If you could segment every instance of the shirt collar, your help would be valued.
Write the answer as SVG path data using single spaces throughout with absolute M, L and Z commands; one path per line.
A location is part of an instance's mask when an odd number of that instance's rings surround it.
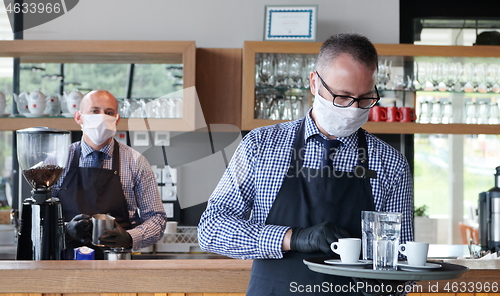
M 82 137 L 81 142 L 81 150 L 83 157 L 86 157 L 94 151 L 94 149 L 87 144 Z M 113 140 L 102 148 L 99 150 L 110 157 L 112 156 L 114 145 L 114 138 Z
M 310 137 L 314 137 L 317 134 L 319 134 L 326 139 L 326 138 L 319 130 L 311 116 L 312 108 L 312 106 L 307 113 L 305 119 L 305 135 L 306 142 Z M 346 137 L 338 137 L 337 140 L 341 141 L 344 146 L 345 144 L 348 148 L 353 149 L 357 149 L 358 147 L 358 142 L 357 131 L 352 134 Z

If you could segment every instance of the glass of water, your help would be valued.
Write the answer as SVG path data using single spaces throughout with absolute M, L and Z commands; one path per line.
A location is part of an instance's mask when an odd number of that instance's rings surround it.
M 374 243 L 373 266 L 373 270 L 397 270 L 398 250 L 400 238 L 401 226 L 401 213 L 389 212 L 379 212 L 375 217 Z
M 362 256 L 363 260 L 373 260 L 373 244 L 375 224 L 375 218 L 378 213 L 374 211 L 361 211 L 362 231 Z

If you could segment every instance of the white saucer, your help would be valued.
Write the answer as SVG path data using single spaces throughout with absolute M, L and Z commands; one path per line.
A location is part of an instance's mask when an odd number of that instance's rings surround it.
M 434 263 L 426 263 L 425 266 L 418 266 L 408 265 L 408 263 L 409 262 L 406 261 L 398 263 L 398 267 L 402 270 L 407 271 L 421 271 L 431 269 L 437 269 L 442 267 L 442 265 Z
M 11 113 L 0 113 L 0 118 L 8 117 L 10 114 Z
M 370 260 L 359 260 L 358 262 L 352 263 L 347 263 L 343 262 L 339 259 L 331 259 L 323 261 L 328 264 L 341 265 L 346 265 L 350 266 L 357 265 L 365 265 L 372 264 L 372 261 Z
M 61 115 L 64 117 L 70 118 L 71 117 L 72 118 L 73 116 L 74 118 L 73 113 L 62 113 Z
M 29 118 L 40 117 L 47 117 L 51 114 L 35 114 L 29 113 L 26 113 L 22 114 L 22 115 Z

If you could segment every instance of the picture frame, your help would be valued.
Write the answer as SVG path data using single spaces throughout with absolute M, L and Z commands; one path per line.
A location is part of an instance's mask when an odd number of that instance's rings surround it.
M 317 15 L 318 5 L 265 5 L 264 41 L 316 41 Z

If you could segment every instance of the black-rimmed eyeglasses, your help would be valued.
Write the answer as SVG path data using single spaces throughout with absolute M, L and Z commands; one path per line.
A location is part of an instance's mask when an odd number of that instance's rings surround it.
M 370 95 L 373 97 L 365 98 L 355 98 L 350 96 L 342 95 L 337 95 L 332 92 L 321 77 L 317 71 L 316 72 L 322 84 L 328 92 L 332 95 L 333 99 L 332 101 L 334 106 L 341 108 L 346 108 L 351 106 L 354 102 L 358 102 L 358 108 L 365 109 L 369 109 L 376 105 L 380 98 L 376 85 L 374 88 L 374 92 Z

